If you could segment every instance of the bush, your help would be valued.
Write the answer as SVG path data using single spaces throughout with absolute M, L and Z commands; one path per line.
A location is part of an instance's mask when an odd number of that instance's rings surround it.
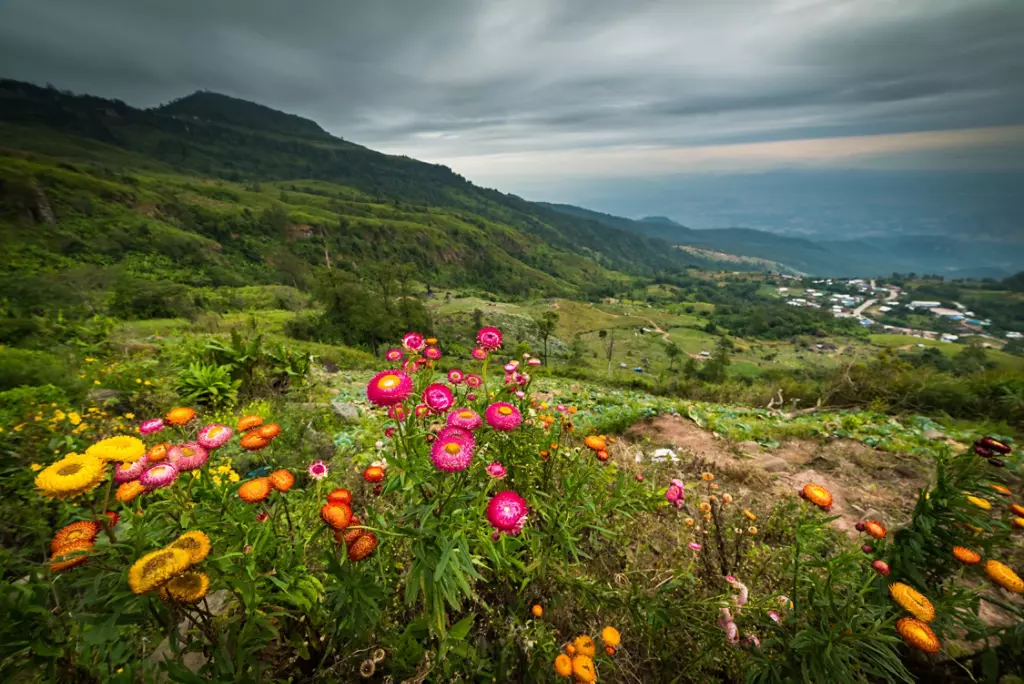
M 12 348 L 0 348 L 0 392 L 23 386 L 57 385 L 67 387 L 72 384 L 65 364 L 61 358 L 51 353 L 40 351 Z

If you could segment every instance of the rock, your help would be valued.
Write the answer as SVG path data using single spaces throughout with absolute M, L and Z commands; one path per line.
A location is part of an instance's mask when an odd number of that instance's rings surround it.
M 101 404 L 116 403 L 120 400 L 121 392 L 113 389 L 95 389 L 88 392 L 87 399 L 91 402 L 97 404 Z
M 209 606 L 210 613 L 215 616 L 220 616 L 227 610 L 229 602 L 233 597 L 228 590 L 219 590 L 206 595 L 206 601 Z M 170 644 L 169 640 L 166 636 L 158 645 L 150 655 L 150 660 L 155 663 L 176 658 Z M 186 654 L 182 657 L 182 662 L 192 673 L 197 673 L 201 667 L 209 661 L 201 651 L 194 651 Z M 178 626 L 178 631 L 183 640 L 187 640 L 188 629 L 193 627 L 190 621 L 186 618 Z M 162 682 L 167 681 L 167 675 L 162 672 L 157 672 L 153 681 Z M 179 645 L 184 647 L 188 643 Z
M 931 429 L 924 431 L 923 436 L 930 440 L 940 440 L 945 438 L 945 433 L 939 430 L 934 429 Z
M 916 469 L 909 465 L 905 464 L 898 464 L 892 467 L 892 469 L 895 473 L 904 478 L 917 478 L 919 474 Z
M 665 448 L 661 448 L 656 450 L 655 450 L 650 460 L 653 463 L 665 462 L 666 460 L 672 463 L 676 463 L 680 460 L 673 450 Z
M 776 457 L 768 459 L 761 463 L 761 467 L 768 472 L 781 472 L 787 470 L 789 463 L 784 459 Z
M 345 422 L 354 423 L 358 422 L 360 417 L 360 410 L 354 403 L 341 401 L 332 401 L 331 405 L 336 415 Z

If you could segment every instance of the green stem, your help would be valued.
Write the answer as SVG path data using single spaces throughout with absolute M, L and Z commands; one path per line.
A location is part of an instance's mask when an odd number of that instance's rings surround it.
M 793 603 L 793 614 L 796 615 L 798 610 L 798 602 L 797 587 L 799 567 L 800 561 L 799 561 L 801 546 L 800 524 L 798 524 L 795 535 L 794 554 L 794 563 L 791 599 Z

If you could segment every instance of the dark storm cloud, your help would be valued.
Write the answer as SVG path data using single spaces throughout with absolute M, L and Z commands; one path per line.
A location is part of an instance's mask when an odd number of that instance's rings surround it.
M 479 155 L 620 147 L 700 146 L 1024 124 L 1023 2 L 1015 0 L 522 0 L 506 2 L 430 1 L 267 0 L 8 0 L 0 6 L 0 74 L 123 99 L 136 105 L 154 105 L 202 88 L 242 97 L 312 118 L 336 134 L 376 147 L 444 162 Z

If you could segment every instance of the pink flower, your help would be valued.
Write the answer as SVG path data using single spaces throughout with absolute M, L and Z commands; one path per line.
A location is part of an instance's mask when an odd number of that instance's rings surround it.
M 414 414 L 416 418 L 421 418 L 429 413 L 429 407 L 425 404 L 418 404 L 414 410 Z
M 520 399 L 526 398 L 525 397 L 525 392 L 520 390 L 515 392 L 515 396 Z
M 424 348 L 425 344 L 425 339 L 420 333 L 414 332 L 409 332 L 404 335 L 402 343 L 407 350 L 414 352 L 418 352 Z
M 747 635 L 746 641 L 750 644 L 757 648 L 760 648 L 760 642 L 758 637 L 753 634 Z
M 154 418 L 143 421 L 138 428 L 140 434 L 145 435 L 153 434 L 162 431 L 166 427 L 162 418 Z
M 684 491 L 673 482 L 667 490 L 665 496 L 666 500 L 678 508 L 681 508 L 684 498 Z
M 307 471 L 308 475 L 314 480 L 320 480 L 325 478 L 329 473 L 329 469 L 326 463 L 322 461 L 315 461 L 308 466 Z
M 184 472 L 195 470 L 203 466 L 209 460 L 209 452 L 197 443 L 190 442 L 185 444 L 172 446 L 168 449 L 167 456 L 168 462 L 174 464 L 179 471 Z
M 395 427 L 389 425 L 384 432 L 385 436 L 389 438 L 393 438 L 397 431 Z
M 477 342 L 479 346 L 489 351 L 496 350 L 502 346 L 503 340 L 501 332 L 497 328 L 491 327 L 484 327 L 477 333 Z
M 475 401 L 477 397 L 475 393 L 470 393 L 468 394 L 467 395 L 467 400 L 470 401 Z
M 387 414 L 390 419 L 398 421 L 401 421 L 405 419 L 407 414 L 403 406 L 399 405 L 393 405 L 388 408 Z
M 179 471 L 177 467 L 171 463 L 166 461 L 157 463 L 146 470 L 139 476 L 139 481 L 148 491 L 168 486 L 178 477 Z
M 507 470 L 505 466 L 498 462 L 493 462 L 487 466 L 486 471 L 489 476 L 494 479 L 501 479 L 505 478 L 507 474 Z
M 437 347 L 429 346 L 424 349 L 423 355 L 428 359 L 432 360 L 436 360 L 440 359 L 442 355 L 440 351 Z
M 399 361 L 404 358 L 404 352 L 400 349 L 395 348 L 388 350 L 385 354 L 385 359 L 390 362 L 394 362 Z
M 726 577 L 726 581 L 729 582 L 732 587 L 740 593 L 733 597 L 734 604 L 738 607 L 744 606 L 748 600 L 748 589 L 741 581 L 730 575 Z
M 482 379 L 479 375 L 473 374 L 467 374 L 465 380 L 468 387 L 473 388 L 479 388 L 482 384 Z
M 264 523 L 268 521 L 270 516 L 266 511 L 262 511 L 256 515 L 256 520 L 261 523 Z
M 495 495 L 488 504 L 486 511 L 486 516 L 490 524 L 500 532 L 511 533 L 520 530 L 529 510 L 525 500 L 515 492 L 506 490 Z
M 149 465 L 149 458 L 144 455 L 132 464 L 115 464 L 113 481 L 118 484 L 130 481 L 137 480 Z
M 452 369 L 448 371 L 447 378 L 448 382 L 454 385 L 457 385 L 462 383 L 465 377 L 464 373 L 459 369 Z
M 555 410 L 559 412 L 563 412 L 563 413 L 568 411 L 568 408 L 563 404 L 558 404 L 555 408 Z
M 208 450 L 216 449 L 222 446 L 229 441 L 233 434 L 233 430 L 227 426 L 219 424 L 210 424 L 200 430 L 196 440 L 200 446 Z
M 534 367 L 542 365 L 542 361 L 538 358 L 531 358 L 527 360 L 527 364 L 530 366 L 534 366 Z
M 248 553 L 252 551 L 253 547 L 252 545 L 245 545 L 243 548 L 244 553 Z
M 506 373 L 513 373 L 517 369 L 519 365 L 518 361 L 513 360 L 509 362 L 504 365 L 504 369 Z
M 445 385 L 438 383 L 434 383 L 427 386 L 424 390 L 422 396 L 423 402 L 433 411 L 439 413 L 446 411 L 452 407 L 454 400 L 452 391 Z
M 375 375 L 367 385 L 367 397 L 371 403 L 381 406 L 389 406 L 403 402 L 412 393 L 413 385 L 411 378 L 405 373 L 399 370 L 385 370 Z
M 487 351 L 481 347 L 477 347 L 472 350 L 471 354 L 475 359 L 479 360 L 483 360 L 487 358 Z
M 781 623 L 781 614 L 776 610 L 768 610 L 767 613 L 770 619 L 777 623 Z
M 438 469 L 447 472 L 456 472 L 464 470 L 468 467 L 473 455 L 475 444 L 472 434 L 468 431 L 457 427 L 448 427 L 441 431 L 431 447 L 431 460 Z
M 446 421 L 448 426 L 455 426 L 469 430 L 474 430 L 482 425 L 482 419 L 476 412 L 468 408 L 460 408 L 449 413 Z
M 701 545 L 695 542 L 691 542 L 687 545 L 693 550 L 695 551 L 699 551 L 703 548 L 702 547 Z
M 514 406 L 505 402 L 496 402 L 488 407 L 485 412 L 485 419 L 489 426 L 498 431 L 511 431 L 517 428 L 522 422 L 522 417 L 518 409 Z
M 670 480 L 670 484 L 677 487 L 685 492 L 685 483 L 679 479 L 675 478 Z

